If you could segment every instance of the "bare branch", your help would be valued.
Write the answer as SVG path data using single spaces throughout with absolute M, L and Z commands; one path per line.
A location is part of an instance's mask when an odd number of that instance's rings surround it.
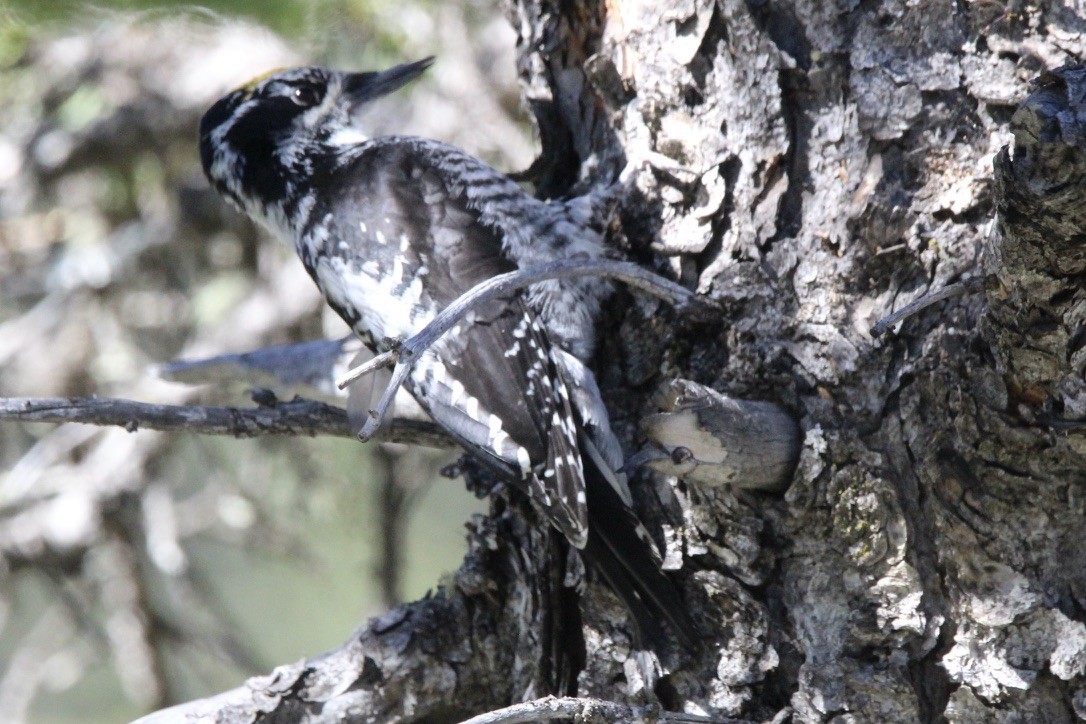
M 895 324 L 919 313 L 930 306 L 946 299 L 978 290 L 983 286 L 983 278 L 976 277 L 971 279 L 947 285 L 939 290 L 926 294 L 915 300 L 899 310 L 881 319 L 871 327 L 870 332 L 873 337 L 879 337 Z
M 712 723 L 727 724 L 736 723 L 741 720 L 729 719 L 718 719 L 701 715 L 664 711 L 657 706 L 630 706 L 591 697 L 557 697 L 550 696 L 510 706 L 465 720 L 460 724 L 520 724 L 569 718 L 579 721 L 626 722 L 639 720 L 696 724 Z
M 341 390 L 345 388 L 355 381 L 379 369 L 394 367 L 399 357 L 399 347 L 379 354 L 362 364 L 349 370 L 336 381 L 337 388 Z
M 396 394 L 410 372 L 416 356 L 413 354 L 407 357 L 403 357 L 397 362 L 386 388 L 374 409 L 371 409 L 365 423 L 357 435 L 359 440 L 368 441 L 377 433 L 382 424 L 387 411 L 393 404 Z
M 657 471 L 695 481 L 709 488 L 731 485 L 741 488 L 781 491 L 791 480 L 800 452 L 802 437 L 796 421 L 782 407 L 769 402 L 738 399 L 682 378 L 671 381 L 656 394 L 662 412 L 646 416 L 640 423 L 651 445 L 627 461 L 627 469 L 643 464 Z
M 380 368 L 396 365 L 392 379 L 358 435 L 361 440 L 367 440 L 375 434 L 397 391 L 412 367 L 415 359 L 478 306 L 493 299 L 542 281 L 554 279 L 573 279 L 590 276 L 616 279 L 659 298 L 695 316 L 704 316 L 712 305 L 684 287 L 631 262 L 574 257 L 511 272 L 497 276 L 478 284 L 447 307 L 417 334 L 341 377 L 336 384 L 342 389 L 365 374 Z
M 345 410 L 325 403 L 299 398 L 266 406 L 248 408 L 160 405 L 121 399 L 99 398 L 0 398 L 0 419 L 28 422 L 66 423 L 73 422 L 104 426 L 119 425 L 132 432 L 141 428 L 162 431 L 183 431 L 209 435 L 228 435 L 236 437 L 252 437 L 270 435 L 320 435 L 351 437 Z M 451 447 L 454 443 L 432 423 L 415 419 L 397 418 L 382 437 L 383 441 L 438 447 Z

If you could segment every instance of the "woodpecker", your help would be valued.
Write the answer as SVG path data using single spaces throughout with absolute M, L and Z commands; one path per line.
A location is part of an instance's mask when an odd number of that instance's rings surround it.
M 433 63 L 430 58 L 379 72 L 341 72 L 315 67 L 288 69 L 261 76 L 227 94 L 209 109 L 200 123 L 200 152 L 205 175 L 222 195 L 294 249 L 329 304 L 367 345 L 379 352 L 418 332 L 444 308 L 477 284 L 499 274 L 576 254 L 595 259 L 609 254 L 604 238 L 614 194 L 609 189 L 564 201 L 541 201 L 499 172 L 455 147 L 429 139 L 399 135 L 370 137 L 358 120 L 366 106 L 405 85 Z M 641 633 L 658 640 L 665 619 L 684 642 L 694 640 L 693 627 L 676 589 L 662 572 L 656 547 L 636 516 L 623 472 L 623 456 L 587 361 L 594 351 L 595 317 L 612 288 L 601 279 L 550 281 L 481 305 L 418 358 L 405 385 L 421 406 L 475 458 L 527 495 L 534 506 L 600 572 L 628 607 Z

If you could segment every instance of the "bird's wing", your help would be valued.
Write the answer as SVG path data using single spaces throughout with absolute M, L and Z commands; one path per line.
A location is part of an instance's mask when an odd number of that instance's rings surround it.
M 320 248 L 327 257 L 306 262 L 334 308 L 353 326 L 376 330 L 374 337 L 405 337 L 417 331 L 438 312 L 483 280 L 516 268 L 502 253 L 502 232 L 487 222 L 461 183 L 448 181 L 440 164 L 413 148 L 394 144 L 375 144 L 343 170 L 334 219 L 316 209 L 313 217 L 325 219 L 332 232 Z M 588 524 L 581 459 L 568 388 L 555 368 L 551 345 L 534 314 L 517 294 L 483 304 L 418 359 L 408 386 L 422 406 L 468 450 L 515 481 L 523 482 L 532 500 L 578 549 L 586 543 Z M 373 309 L 372 319 L 367 318 L 362 309 Z

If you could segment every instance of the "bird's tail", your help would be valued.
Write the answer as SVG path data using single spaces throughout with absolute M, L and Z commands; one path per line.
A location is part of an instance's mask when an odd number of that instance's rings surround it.
M 628 507 L 590 456 L 585 456 L 584 467 L 589 515 L 589 537 L 583 553 L 587 562 L 605 578 L 610 587 L 621 599 L 635 621 L 641 644 L 657 651 L 668 638 L 661 622 L 666 621 L 682 644 L 689 649 L 696 649 L 697 633 L 686 606 L 674 585 L 660 568 L 660 558 L 645 528 L 632 509 Z
M 572 406 L 578 419 L 578 444 L 583 469 L 589 534 L 582 552 L 587 562 L 605 578 L 610 587 L 623 601 L 635 622 L 639 635 L 650 648 L 657 649 L 668 638 L 661 621 L 667 621 L 683 644 L 692 649 L 697 639 L 692 621 L 676 588 L 660 568 L 661 560 L 652 538 L 633 510 L 633 500 L 623 471 L 624 459 L 621 446 L 611 430 L 608 414 L 594 376 L 588 368 L 573 355 L 556 348 L 552 352 L 558 374 L 571 391 Z

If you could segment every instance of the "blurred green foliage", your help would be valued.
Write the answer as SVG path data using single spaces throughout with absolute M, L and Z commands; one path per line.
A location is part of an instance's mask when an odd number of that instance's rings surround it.
M 207 0 L 197 3 L 164 2 L 160 0 L 101 0 L 94 2 L 67 0 L 8 0 L 0 5 L 0 69 L 20 58 L 31 35 L 44 29 L 67 29 L 94 22 L 116 13 L 142 13 L 148 16 L 182 14 L 209 19 L 243 19 L 261 24 L 306 50 L 317 61 L 337 60 L 341 54 L 357 65 L 381 65 L 397 58 L 407 39 L 396 29 L 376 21 L 380 14 L 396 7 L 394 0 L 280 0 L 276 2 L 248 2 L 244 0 Z M 412 5 L 424 8 L 438 4 L 424 0 Z
M 274 2 L 247 2 L 243 0 L 204 0 L 198 3 L 163 2 L 159 0 L 101 0 L 97 2 L 66 0 L 8 0 L 9 21 L 30 25 L 59 25 L 66 26 L 86 20 L 110 11 L 154 11 L 188 9 L 231 17 L 247 18 L 258 22 L 286 36 L 305 26 L 307 16 L 313 8 L 324 3 L 301 0 L 278 0 Z M 336 3 L 344 5 L 360 5 L 363 3 Z

